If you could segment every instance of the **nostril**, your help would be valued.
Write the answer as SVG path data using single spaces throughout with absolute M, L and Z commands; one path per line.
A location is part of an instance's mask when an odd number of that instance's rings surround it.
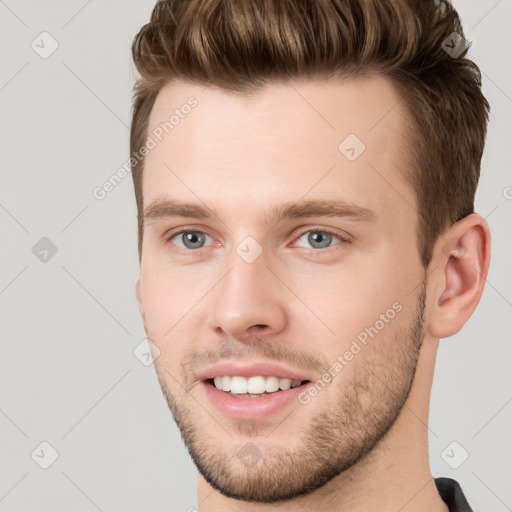
M 249 331 L 253 330 L 256 331 L 260 331 L 264 330 L 269 327 L 265 324 L 256 324 L 252 326 L 251 326 L 249 330 Z

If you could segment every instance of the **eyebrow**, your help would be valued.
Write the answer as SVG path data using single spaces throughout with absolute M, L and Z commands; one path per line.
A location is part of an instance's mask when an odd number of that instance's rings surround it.
M 287 202 L 277 205 L 273 205 L 265 215 L 270 222 L 276 222 L 286 219 L 295 219 L 311 217 L 348 217 L 359 221 L 376 222 L 377 216 L 372 210 L 347 202 L 340 200 L 304 200 L 297 202 Z M 169 199 L 161 199 L 153 202 L 144 209 L 144 220 L 172 217 L 188 217 L 198 219 L 204 219 L 221 218 L 218 212 L 201 203 L 192 203 Z

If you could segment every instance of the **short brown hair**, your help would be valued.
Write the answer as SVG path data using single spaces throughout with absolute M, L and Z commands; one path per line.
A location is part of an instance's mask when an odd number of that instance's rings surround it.
M 467 49 L 459 16 L 448 0 L 163 0 L 155 4 L 149 23 L 143 26 L 133 41 L 132 56 L 140 76 L 135 85 L 130 144 L 131 155 L 146 143 L 149 117 L 157 95 L 163 85 L 175 79 L 214 85 L 233 94 L 250 95 L 271 81 L 305 78 L 357 77 L 377 72 L 389 78 L 404 101 L 414 129 L 407 132 L 411 163 L 406 176 L 415 192 L 418 205 L 418 246 L 423 266 L 428 267 L 436 239 L 452 224 L 474 211 L 474 200 L 485 141 L 490 107 L 481 90 L 481 75 L 478 66 L 466 57 Z M 131 159 L 138 214 L 139 259 L 142 253 L 143 223 L 142 175 L 144 160 Z M 460 48 L 457 53 L 449 48 Z

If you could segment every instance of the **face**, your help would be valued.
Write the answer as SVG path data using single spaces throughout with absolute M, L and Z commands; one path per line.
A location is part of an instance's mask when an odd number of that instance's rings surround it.
M 137 297 L 148 337 L 153 344 L 156 370 L 164 394 L 187 447 L 201 475 L 223 495 L 247 501 L 268 502 L 289 499 L 321 487 L 348 468 L 364 462 L 396 420 L 409 393 L 424 332 L 425 281 L 416 241 L 417 198 L 403 176 L 407 159 L 403 107 L 389 81 L 377 76 L 356 81 L 295 81 L 290 84 L 271 83 L 255 95 L 241 99 L 210 86 L 173 82 L 161 90 L 151 115 L 148 133 L 155 143 L 146 156 L 143 183 L 145 222 Z M 162 124 L 175 114 L 172 126 Z

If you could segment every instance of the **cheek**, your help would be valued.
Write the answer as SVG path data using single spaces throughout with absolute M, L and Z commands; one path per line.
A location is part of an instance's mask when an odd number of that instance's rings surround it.
M 192 305 L 193 299 L 201 293 L 203 287 L 204 279 L 194 267 L 189 265 L 180 266 L 172 265 L 164 251 L 154 249 L 148 245 L 141 267 L 141 296 L 144 303 L 145 311 L 157 318 L 176 316 Z
M 354 339 L 362 343 L 379 338 L 388 338 L 403 322 L 404 313 L 415 294 L 411 293 L 413 279 L 405 273 L 401 273 L 394 266 L 392 261 L 387 262 L 381 259 L 378 264 L 341 267 L 296 281 L 298 290 L 297 294 L 315 315 L 305 312 L 302 305 L 302 323 L 306 319 L 310 326 L 303 325 L 311 334 L 312 338 L 321 338 L 326 355 L 335 360 L 337 355 L 349 350 Z M 311 321 L 318 327 L 313 332 Z
M 181 269 L 169 268 L 149 264 L 149 260 L 141 267 L 141 295 L 144 311 L 144 324 L 148 336 L 160 351 L 158 363 L 177 376 L 181 370 L 179 366 L 184 354 L 190 350 L 194 343 L 202 338 L 201 331 L 206 310 L 208 290 L 218 278 L 211 280 L 207 275 L 201 275 L 190 267 Z M 212 277 L 216 277 L 215 272 Z
M 184 322 L 180 321 L 185 314 L 182 296 L 177 291 L 177 284 L 167 276 L 157 272 L 153 273 L 141 271 L 141 295 L 144 311 L 144 325 L 148 337 L 158 349 L 158 355 L 154 362 L 159 374 L 169 389 L 174 389 L 177 380 L 181 382 L 180 370 L 179 365 L 186 347 L 182 342 L 186 339 L 182 330 Z
M 183 308 L 183 298 L 180 283 L 175 280 L 169 272 L 163 272 L 159 269 L 148 264 L 141 267 L 141 276 L 140 280 L 141 298 L 144 311 L 144 316 L 145 324 L 155 338 L 160 338 L 176 323 Z

